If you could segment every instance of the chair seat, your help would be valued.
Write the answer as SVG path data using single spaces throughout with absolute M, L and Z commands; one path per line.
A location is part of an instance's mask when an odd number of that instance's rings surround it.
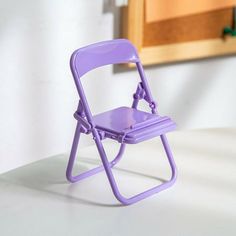
M 167 116 L 161 116 L 141 111 L 133 108 L 125 107 L 120 107 L 115 109 L 114 109 L 94 116 L 94 120 L 95 126 L 105 137 L 117 140 L 117 141 L 126 143 L 133 144 L 155 137 L 173 130 L 176 128 L 176 124 Z

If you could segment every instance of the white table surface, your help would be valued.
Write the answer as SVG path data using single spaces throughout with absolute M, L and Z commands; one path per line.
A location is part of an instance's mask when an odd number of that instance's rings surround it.
M 193 236 L 236 236 L 236 129 L 210 129 L 195 131 L 175 132 L 168 135 L 179 172 L 176 184 L 171 188 L 133 205 L 125 207 L 120 206 L 112 193 L 104 172 L 74 184 L 69 184 L 65 178 L 65 171 L 68 155 L 59 155 L 42 160 L 0 175 L 0 236 L 7 236 L 13 235 L 22 236 L 55 236 L 66 235 L 97 236 L 130 235 Z M 170 172 L 158 138 L 138 145 L 128 145 L 125 155 L 114 171 L 115 176 L 124 195 L 129 196 L 144 190 L 159 183 L 161 179 L 168 179 Z M 79 160 L 77 164 L 77 170 L 84 171 L 98 164 L 98 156 L 95 146 L 82 148 L 79 154 Z M 107 142 L 106 149 L 110 157 L 114 156 L 118 147 L 113 143 Z

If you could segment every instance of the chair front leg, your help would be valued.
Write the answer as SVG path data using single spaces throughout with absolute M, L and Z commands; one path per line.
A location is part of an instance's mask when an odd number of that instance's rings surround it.
M 161 139 L 168 159 L 171 168 L 172 174 L 172 175 L 169 181 L 163 183 L 153 188 L 147 190 L 141 193 L 129 198 L 124 197 L 120 192 L 119 190 L 113 174 L 107 157 L 101 141 L 98 135 L 95 139 L 96 144 L 102 161 L 108 178 L 110 184 L 113 192 L 118 201 L 125 205 L 129 205 L 144 199 L 154 194 L 164 190 L 168 188 L 173 185 L 176 180 L 177 175 L 177 171 L 175 163 L 169 146 L 165 135 L 161 135 Z

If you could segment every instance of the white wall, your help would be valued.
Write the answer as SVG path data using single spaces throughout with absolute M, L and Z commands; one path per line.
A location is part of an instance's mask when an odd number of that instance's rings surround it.
M 119 9 L 112 5 L 112 1 L 100 0 L 40 0 L 36 1 L 24 0 L 10 0 L 6 1 L 0 0 L 0 76 L 1 80 L 0 93 L 0 173 L 37 160 L 61 153 L 68 152 L 70 148 L 75 124 L 72 115 L 76 107 L 77 96 L 69 68 L 69 58 L 73 50 L 80 47 L 97 41 L 106 40 L 118 37 L 119 19 Z M 230 57 L 145 68 L 154 96 L 158 99 L 160 113 L 171 115 L 178 124 L 180 129 L 186 129 L 236 125 L 236 110 L 234 104 L 236 100 L 236 80 L 235 75 L 236 57 Z M 132 94 L 136 86 L 137 74 L 133 71 L 124 71 L 118 68 L 108 67 L 91 73 L 84 82 L 94 113 L 122 104 L 131 104 Z M 89 142 L 85 139 L 83 145 Z

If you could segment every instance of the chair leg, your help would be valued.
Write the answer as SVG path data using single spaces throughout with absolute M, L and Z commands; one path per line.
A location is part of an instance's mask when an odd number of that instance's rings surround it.
M 101 158 L 103 165 L 90 170 L 81 174 L 74 176 L 72 174 L 73 167 L 76 155 L 80 136 L 80 130 L 81 126 L 78 121 L 75 133 L 71 151 L 69 160 L 66 172 L 67 180 L 73 183 L 93 175 L 102 171 L 105 169 L 107 176 L 113 192 L 118 201 L 125 205 L 129 205 L 139 201 L 152 195 L 168 188 L 173 185 L 176 180 L 177 176 L 177 171 L 176 167 L 169 145 L 165 135 L 161 135 L 161 140 L 163 145 L 170 165 L 172 173 L 170 180 L 157 186 L 147 190 L 130 198 L 126 198 L 123 196 L 121 194 L 116 183 L 114 176 L 111 169 L 121 158 L 124 152 L 125 144 L 121 144 L 119 151 L 113 161 L 109 162 L 97 131 L 94 131 L 94 139 L 98 149 L 99 154 Z
M 113 192 L 118 201 L 125 205 L 129 205 L 139 201 L 152 195 L 168 188 L 173 185 L 176 180 L 177 176 L 177 171 L 175 163 L 169 146 L 165 135 L 161 135 L 161 140 L 165 150 L 171 169 L 172 173 L 171 179 L 170 180 L 155 187 L 147 190 L 141 193 L 129 198 L 126 198 L 120 193 L 113 174 L 104 149 L 101 141 L 98 135 L 97 136 L 95 140 L 95 141 L 100 155 L 106 172 L 108 178 Z
M 78 146 L 80 137 L 80 130 L 81 126 L 79 122 L 78 121 L 76 128 L 76 130 L 74 136 L 73 142 L 69 159 L 67 167 L 66 174 L 67 180 L 73 183 L 81 180 L 88 177 L 98 173 L 104 170 L 104 166 L 102 165 L 98 167 L 92 169 L 76 176 L 73 176 L 72 172 L 73 170 L 74 163 L 76 156 Z M 115 158 L 110 162 L 108 162 L 109 167 L 111 168 L 116 164 L 118 163 L 122 156 L 124 152 L 125 146 L 125 144 L 121 144 L 119 151 Z

